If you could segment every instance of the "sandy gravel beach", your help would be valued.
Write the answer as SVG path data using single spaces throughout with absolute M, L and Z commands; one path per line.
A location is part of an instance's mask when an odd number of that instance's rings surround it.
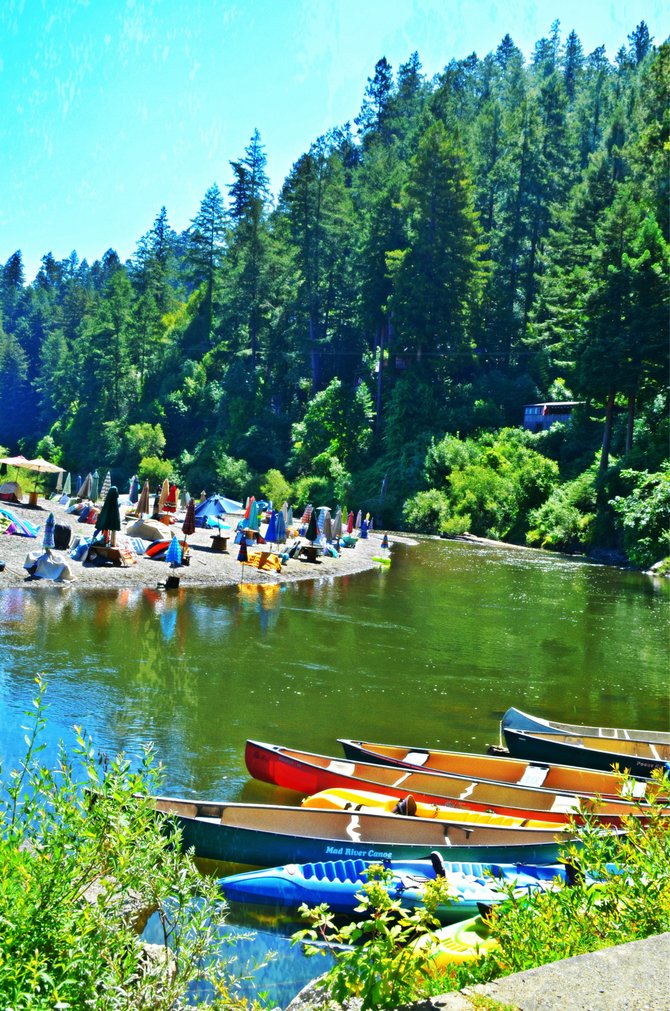
M 191 550 L 189 565 L 172 570 L 166 562 L 139 556 L 136 564 L 126 567 L 77 562 L 70 559 L 67 552 L 54 552 L 67 560 L 75 578 L 69 583 L 30 578 L 23 566 L 28 553 L 41 549 L 44 526 L 49 512 L 53 512 L 57 523 L 66 523 L 74 534 L 91 535 L 93 527 L 78 523 L 76 517 L 54 503 L 40 498 L 36 509 L 25 504 L 3 503 L 21 518 L 41 527 L 36 539 L 0 534 L 0 560 L 5 560 L 5 570 L 0 575 L 0 588 L 23 586 L 37 591 L 82 588 L 155 587 L 171 574 L 178 575 L 182 587 L 212 587 L 239 583 L 242 572 L 241 566 L 237 559 L 238 547 L 229 540 L 227 554 L 212 551 L 212 530 L 199 529 L 187 539 Z M 373 531 L 366 540 L 359 540 L 354 549 L 343 549 L 339 558 L 320 558 L 314 563 L 292 559 L 283 567 L 281 573 L 260 571 L 249 566 L 244 567 L 244 581 L 273 584 L 353 574 L 376 567 L 371 556 L 380 554 L 382 532 Z M 180 522 L 166 528 L 167 536 L 173 531 L 182 538 Z M 230 517 L 231 534 L 239 517 Z

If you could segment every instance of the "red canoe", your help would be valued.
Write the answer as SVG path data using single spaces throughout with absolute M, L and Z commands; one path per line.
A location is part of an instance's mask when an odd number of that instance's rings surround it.
M 522 786 L 464 779 L 441 774 L 368 764 L 294 750 L 249 739 L 246 744 L 245 759 L 248 771 L 254 778 L 307 795 L 333 788 L 347 787 L 394 796 L 411 794 L 416 801 L 473 810 L 493 811 L 510 816 L 564 823 L 572 816 L 578 816 L 579 808 L 592 811 L 603 824 L 619 825 L 626 815 L 644 815 L 639 805 L 623 800 L 608 800 L 597 803 L 594 798 L 582 799 L 576 793 L 564 794 Z

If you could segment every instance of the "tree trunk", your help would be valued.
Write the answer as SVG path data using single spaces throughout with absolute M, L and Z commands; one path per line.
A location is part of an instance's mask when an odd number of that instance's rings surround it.
M 626 439 L 625 450 L 626 455 L 629 454 L 633 446 L 634 425 L 636 406 L 636 394 L 630 394 L 628 398 L 628 413 Z
M 379 339 L 378 344 L 378 370 L 376 388 L 375 406 L 376 410 L 375 427 L 375 432 L 378 437 L 381 433 L 382 411 L 383 383 L 383 374 L 384 360 L 385 342 L 386 322 L 384 321 L 380 326 L 378 334 Z
M 611 392 L 608 397 L 606 409 L 605 425 L 603 439 L 601 457 L 599 466 L 601 471 L 606 470 L 608 466 L 611 444 L 615 393 Z

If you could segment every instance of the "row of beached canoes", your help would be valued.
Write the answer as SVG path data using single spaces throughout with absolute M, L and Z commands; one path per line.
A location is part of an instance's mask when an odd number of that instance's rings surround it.
M 447 877 L 453 898 L 439 911 L 444 922 L 470 916 L 477 902 L 502 900 L 511 882 L 517 891 L 554 886 L 565 873 L 557 863 L 573 832 L 571 824 L 591 817 L 611 831 L 623 831 L 626 817 L 644 818 L 651 794 L 658 795 L 660 787 L 643 778 L 502 755 L 479 755 L 342 740 L 344 757 L 336 758 L 248 740 L 244 757 L 251 776 L 302 795 L 301 807 L 189 801 L 164 797 L 154 798 L 158 811 L 174 816 L 182 832 L 183 844 L 200 857 L 265 868 L 223 878 L 221 888 L 231 900 L 287 907 L 328 902 L 333 910 L 352 913 L 371 864 L 383 864 L 391 874 L 388 888 L 408 905 L 420 901 L 421 883 L 440 875 Z M 617 741 L 616 765 L 623 771 L 631 767 L 625 745 L 633 745 L 635 755 L 661 769 L 670 758 L 670 735 L 537 722 L 539 739 L 545 731 L 548 738 Z M 530 737 L 529 716 L 510 709 L 502 720 L 502 734 L 522 723 L 522 737 Z M 591 750 L 584 743 L 580 755 L 587 758 Z

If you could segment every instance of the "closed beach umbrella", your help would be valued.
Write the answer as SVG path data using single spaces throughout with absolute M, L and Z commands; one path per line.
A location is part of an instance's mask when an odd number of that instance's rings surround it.
M 292 506 L 289 506 L 287 513 L 286 520 L 286 525 L 287 529 L 293 526 L 293 513 Z
M 360 529 L 360 539 L 367 539 L 368 535 L 367 522 L 362 519 Z
M 196 527 L 195 522 L 195 500 L 191 499 L 188 504 L 185 517 L 182 526 L 182 530 L 185 536 L 192 535 L 195 531 Z
M 182 559 L 182 550 L 177 537 L 173 535 L 165 557 L 165 560 L 173 567 L 181 565 Z
M 159 507 L 158 511 L 161 512 L 168 498 L 169 494 L 169 483 L 166 477 L 163 483 L 160 491 L 159 500 Z
M 75 496 L 81 499 L 90 498 L 91 494 L 92 475 L 89 473 L 80 485 Z
M 160 499 L 160 492 L 156 492 L 154 500 L 153 509 L 153 516 L 159 516 L 161 510 Z
M 68 471 L 64 482 L 62 491 L 64 495 L 71 496 L 71 477 Z
M 354 516 L 353 511 L 350 511 L 348 516 L 347 525 L 347 532 L 350 536 L 352 534 L 354 527 Z
M 289 525 L 288 524 L 288 504 L 285 500 L 281 507 L 281 512 L 283 516 L 285 526 Z
M 355 524 L 356 528 L 360 529 L 362 524 L 362 512 L 360 509 L 357 514 Z
M 139 494 L 139 481 L 136 475 L 130 480 L 129 497 L 129 501 L 131 504 L 135 504 L 138 502 Z
M 106 498 L 106 497 L 111 486 L 111 473 L 112 472 L 108 471 L 104 479 L 100 492 L 100 498 Z
M 275 542 L 278 544 L 282 544 L 286 542 L 286 526 L 283 513 L 280 509 L 276 516 L 276 523 Z
M 44 530 L 43 541 L 43 547 L 46 549 L 54 548 L 54 537 L 55 521 L 54 514 L 50 513 L 46 521 Z
M 137 506 L 137 512 L 140 514 L 148 514 L 150 510 L 150 491 L 148 479 L 145 479 L 139 498 Z
M 99 495 L 99 475 L 96 469 L 91 476 L 91 486 L 90 497 L 93 502 L 97 502 Z
M 107 494 L 105 500 L 96 520 L 95 526 L 97 530 L 108 531 L 112 533 L 111 542 L 113 546 L 115 544 L 116 532 L 121 530 L 121 520 L 119 506 L 119 495 L 118 488 L 112 484 Z
M 254 497 L 248 497 L 245 508 L 244 518 L 249 520 L 251 507 L 253 502 L 255 501 Z
M 247 524 L 247 528 L 255 531 L 259 531 L 259 516 L 258 505 L 253 497 L 250 504 L 249 514 Z
M 305 536 L 312 544 L 318 538 L 318 528 L 316 518 L 316 514 L 314 510 L 312 510 L 305 535 Z
M 327 511 L 324 517 L 322 531 L 323 535 L 327 541 L 331 541 L 333 538 L 333 525 L 331 516 L 330 511 Z
M 237 559 L 241 564 L 241 573 L 240 582 L 242 582 L 243 576 L 244 565 L 248 560 L 248 555 L 246 542 L 243 536 L 239 549 Z
M 339 540 L 342 535 L 342 511 L 339 507 L 332 522 L 332 540 Z
M 63 473 L 61 470 L 58 474 L 56 482 L 56 486 L 55 488 L 56 492 L 61 493 L 63 486 Z
M 277 543 L 277 514 L 273 509 L 265 536 L 265 540 L 270 543 Z

